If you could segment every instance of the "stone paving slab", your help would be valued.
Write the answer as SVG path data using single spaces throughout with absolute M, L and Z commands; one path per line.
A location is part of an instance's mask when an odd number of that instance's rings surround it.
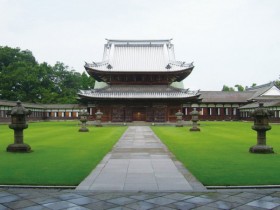
M 104 191 L 151 191 L 156 192 L 165 191 L 190 191 L 194 190 L 193 186 L 197 188 L 204 189 L 203 185 L 193 178 L 189 180 L 198 184 L 192 186 L 187 179 L 190 174 L 178 161 L 173 161 L 174 157 L 148 126 L 134 126 L 128 128 L 113 149 L 92 172 L 76 189 L 79 190 Z
M 25 210 L 52 209 L 125 209 L 129 210 L 136 209 L 150 210 L 161 209 L 208 209 L 234 209 L 238 210 L 263 209 L 280 209 L 280 189 L 273 189 L 265 190 L 261 189 L 243 190 L 209 190 L 193 192 L 106 192 L 86 191 L 70 190 L 48 189 L 26 189 L 0 188 L 0 197 L 2 198 L 0 202 L 0 210 L 16 209 Z

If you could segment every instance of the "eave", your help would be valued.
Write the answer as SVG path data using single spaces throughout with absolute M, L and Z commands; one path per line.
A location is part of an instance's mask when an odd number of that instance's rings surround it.
M 85 65 L 85 68 L 89 75 L 96 79 L 97 81 L 101 82 L 105 82 L 108 84 L 116 84 L 129 83 L 129 81 L 134 83 L 145 84 L 150 84 L 154 83 L 159 84 L 170 84 L 173 82 L 179 82 L 189 76 L 189 75 L 192 71 L 194 67 L 194 66 L 189 67 L 187 68 L 176 70 L 154 71 L 123 71 L 107 70 L 103 70 L 97 69 L 90 67 L 87 65 Z

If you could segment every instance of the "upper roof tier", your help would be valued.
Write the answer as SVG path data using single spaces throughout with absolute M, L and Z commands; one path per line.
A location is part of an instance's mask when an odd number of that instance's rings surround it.
M 104 51 L 103 58 L 102 62 L 94 62 L 90 64 L 86 63 L 85 68 L 88 70 L 106 71 L 117 72 L 173 72 L 193 69 L 193 63 L 187 63 L 175 60 L 174 49 L 171 39 L 163 40 L 112 40 L 108 39 L 104 47 Z

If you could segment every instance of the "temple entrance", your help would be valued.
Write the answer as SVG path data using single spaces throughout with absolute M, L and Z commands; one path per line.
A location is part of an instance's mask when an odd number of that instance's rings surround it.
M 135 121 L 146 121 L 146 109 L 144 108 L 134 108 L 133 111 L 133 115 L 132 120 Z

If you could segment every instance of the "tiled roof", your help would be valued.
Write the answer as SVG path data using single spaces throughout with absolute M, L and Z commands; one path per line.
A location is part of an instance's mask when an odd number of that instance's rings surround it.
M 43 104 L 44 108 L 49 109 L 75 109 L 86 108 L 80 104 L 44 104 L 44 106 Z
M 22 105 L 27 108 L 34 108 L 43 109 L 44 107 L 44 105 L 42 104 L 30 103 L 22 102 Z M 15 101 L 0 100 L 0 105 L 3 106 L 12 107 L 16 106 L 17 102 Z
M 177 61 L 175 59 L 174 51 L 174 47 L 170 40 L 108 40 L 107 44 L 105 44 L 104 51 L 103 62 L 94 62 L 91 64 L 86 63 L 85 67 L 105 71 L 119 71 L 123 72 L 130 71 L 144 72 L 165 71 L 175 71 L 187 69 L 193 67 L 193 63 L 188 63 Z
M 236 91 L 231 92 L 225 91 L 200 91 L 201 94 L 200 97 L 202 99 L 201 103 L 228 103 L 243 103 L 247 102 L 248 98 L 251 98 L 255 92 L 254 91 L 234 92 Z
M 198 91 L 191 91 L 184 89 L 175 88 L 168 85 L 117 85 L 113 85 L 100 89 L 86 90 L 80 91 L 79 96 L 84 97 L 95 98 L 118 99 L 142 99 L 146 98 L 155 99 L 162 99 L 169 98 L 167 99 L 178 98 L 185 98 L 194 97 L 198 96 Z
M 27 108 L 40 109 L 76 109 L 83 108 L 83 106 L 79 104 L 43 104 L 29 103 L 23 102 L 22 105 Z M 15 101 L 0 100 L 0 105 L 2 106 L 13 107 L 15 106 L 17 102 Z
M 227 103 L 225 102 L 234 103 L 243 103 L 257 100 L 266 101 L 278 100 L 280 97 L 276 95 L 262 95 L 272 88 L 276 85 L 272 82 L 263 85 L 257 86 L 251 88 L 247 88 L 245 91 L 239 92 L 234 91 L 230 92 L 226 91 L 202 91 L 199 93 L 201 93 L 200 97 L 202 100 L 202 104 L 203 102 L 210 103 Z
M 264 106 L 265 107 L 269 108 L 270 107 L 279 107 L 280 105 L 280 99 L 273 101 L 267 101 L 263 102 Z M 259 107 L 259 103 L 257 102 L 253 102 L 255 103 L 251 103 L 243 106 L 238 109 L 242 109 L 240 110 L 244 109 L 250 109 Z

